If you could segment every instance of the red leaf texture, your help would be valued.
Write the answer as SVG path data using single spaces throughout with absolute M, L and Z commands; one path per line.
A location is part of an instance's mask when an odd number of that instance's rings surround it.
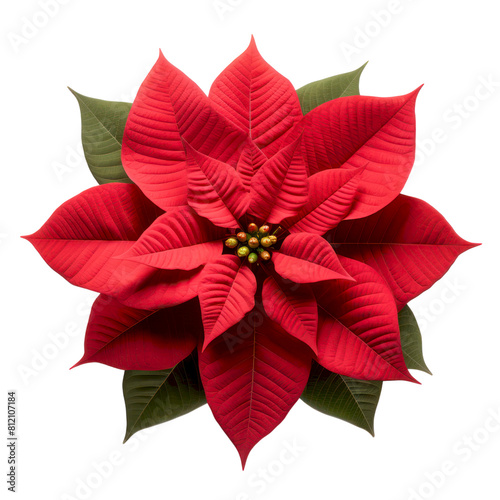
M 445 274 L 459 255 L 465 251 L 478 245 L 466 241 L 459 237 L 443 216 L 427 203 L 416 198 L 401 195 L 390 204 L 369 218 L 342 222 L 336 230 L 328 234 L 328 239 L 333 242 L 338 253 L 365 263 L 375 269 L 385 280 L 391 289 L 400 309 L 409 301 L 430 287 Z
M 307 383 L 311 365 L 312 353 L 303 343 L 288 335 L 275 323 L 265 316 L 260 307 L 252 311 L 243 321 L 209 345 L 205 351 L 199 354 L 200 372 L 208 403 L 217 421 L 236 447 L 240 455 L 243 467 L 252 448 L 282 421 L 299 398 Z
M 248 133 L 257 146 L 270 158 L 283 147 L 285 136 L 302 117 L 301 109 L 298 97 L 292 84 L 269 65 L 261 56 L 253 38 L 247 50 L 228 66 L 215 80 L 210 91 L 209 97 L 228 118 L 242 130 Z
M 254 297 L 258 286 L 254 274 L 243 260 L 234 255 L 224 255 L 206 265 L 202 273 L 202 278 L 199 287 L 199 297 L 205 333 L 204 348 L 212 341 L 242 319 L 254 306 Z
M 256 216 L 261 222 L 278 223 L 287 217 L 295 216 L 305 204 L 308 198 L 308 192 L 307 169 L 298 149 L 298 140 L 278 153 L 261 167 L 252 179 L 251 184 L 251 197 L 249 212 Z
M 265 311 L 269 318 L 282 327 L 288 334 L 293 336 L 307 344 L 317 354 L 317 340 L 318 312 L 317 304 L 312 290 L 309 285 L 298 285 L 282 279 L 278 276 L 270 276 L 263 282 L 262 296 L 262 300 Z
M 174 269 L 191 270 L 203 265 L 221 255 L 223 246 L 224 230 L 208 223 L 194 212 L 190 207 L 178 207 L 161 216 L 143 233 L 139 239 L 121 258 L 127 259 L 161 269 Z
M 318 351 L 318 362 L 330 371 L 354 378 L 366 380 L 400 380 L 415 381 L 406 368 L 401 346 L 397 310 L 392 294 L 382 278 L 370 267 L 362 263 L 342 257 L 341 264 L 357 282 L 351 282 L 339 280 L 320 283 L 314 286 L 319 308 Z
M 199 308 L 196 300 L 174 307 L 153 311 L 135 309 L 125 306 L 108 296 L 100 295 L 95 301 L 91 311 L 85 339 L 85 355 L 75 366 L 91 362 L 99 362 L 116 368 L 130 370 L 161 370 L 171 368 L 184 359 L 195 349 L 198 340 L 203 333 Z
M 249 203 L 249 195 L 240 178 L 234 168 L 222 162 L 204 155 L 194 150 L 187 144 L 186 149 L 188 157 L 188 204 L 201 216 L 207 218 L 214 224 L 226 228 L 239 228 L 238 220 L 247 210 Z
M 303 120 L 302 146 L 311 174 L 333 168 L 344 168 L 351 169 L 367 166 L 362 174 L 352 208 L 348 218 L 352 219 L 369 216 L 392 201 L 400 192 L 406 181 L 413 165 L 415 154 L 415 101 L 420 88 L 413 92 L 404 96 L 385 98 L 362 96 L 343 97 L 323 104 L 306 115 Z
M 122 143 L 122 162 L 128 175 L 152 201 L 162 208 L 187 204 L 187 194 L 186 155 L 181 141 L 184 140 L 201 153 L 216 157 L 235 166 L 240 154 L 240 149 L 246 140 L 246 134 L 238 130 L 215 110 L 207 97 L 196 84 L 169 62 L 161 53 L 159 59 L 141 86 L 129 114 Z
M 50 267 L 60 274 L 72 284 L 102 293 L 116 296 L 124 293 L 151 273 L 152 269 L 138 263 L 112 258 L 120 255 L 133 246 L 142 233 L 162 212 L 147 199 L 136 186 L 131 184 L 112 183 L 91 188 L 69 200 L 56 210 L 45 224 L 36 233 L 26 237 L 34 246 Z
M 346 216 L 349 212 L 355 197 L 360 180 L 362 169 L 356 170 L 334 169 L 320 172 L 310 177 L 308 186 L 309 196 L 307 202 L 297 215 L 282 222 L 282 226 L 288 229 L 291 233 L 304 232 L 322 235 L 337 226 Z
M 342 266 L 335 252 L 332 247 L 325 239 L 320 236 L 315 234 L 299 233 L 295 233 L 288 236 L 284 241 L 280 250 L 273 253 L 273 260 L 276 272 L 286 279 L 288 279 L 296 283 L 314 283 L 320 281 L 337 279 L 352 280 L 352 279 Z

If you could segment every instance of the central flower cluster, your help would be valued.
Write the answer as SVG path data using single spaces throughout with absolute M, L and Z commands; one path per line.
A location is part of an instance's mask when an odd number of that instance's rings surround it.
M 247 231 L 242 230 L 231 236 L 225 242 L 226 248 L 234 249 L 236 255 L 241 258 L 247 259 L 250 264 L 254 264 L 259 262 L 259 260 L 266 261 L 271 260 L 271 254 L 269 250 L 278 242 L 276 234 L 270 234 L 272 228 L 267 224 L 263 224 L 260 228 L 254 223 L 250 223 L 247 228 Z

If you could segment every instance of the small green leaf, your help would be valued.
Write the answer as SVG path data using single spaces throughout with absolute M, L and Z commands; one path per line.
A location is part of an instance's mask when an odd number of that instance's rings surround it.
M 127 427 L 124 442 L 128 440 L 132 435 L 141 430 L 176 418 L 192 411 L 205 404 L 206 400 L 199 374 L 196 356 L 192 354 L 172 369 L 157 371 L 141 371 L 133 370 L 125 371 L 123 382 L 123 390 L 126 408 L 127 420 Z
M 304 115 L 316 107 L 328 101 L 341 97 L 359 95 L 359 82 L 361 74 L 367 63 L 354 71 L 334 76 L 310 83 L 298 89 L 297 92 L 301 106 Z
M 103 184 L 111 182 L 132 182 L 125 172 L 121 160 L 122 139 L 127 118 L 132 105 L 131 103 L 107 101 L 87 97 L 69 89 L 76 97 L 80 106 L 82 122 L 82 140 L 85 157 L 91 172 L 99 184 Z
M 333 373 L 324 368 L 314 361 L 308 383 L 301 397 L 304 402 L 315 409 L 326 414 L 346 421 L 365 430 L 374 436 L 374 418 L 382 387 L 382 381 L 371 381 L 359 380 Z
M 415 317 L 410 308 L 406 305 L 398 314 L 401 337 L 401 341 L 405 363 L 409 369 L 416 369 L 432 375 L 423 358 L 422 343 L 422 336 Z

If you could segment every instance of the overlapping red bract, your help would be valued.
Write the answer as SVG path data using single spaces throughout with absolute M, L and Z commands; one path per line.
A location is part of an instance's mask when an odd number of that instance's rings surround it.
M 305 388 L 312 359 L 336 373 L 367 380 L 414 380 L 404 365 L 396 311 L 443 276 L 458 255 L 473 245 L 459 238 L 441 215 L 423 201 L 399 195 L 412 168 L 415 152 L 415 101 L 419 90 L 394 98 L 358 96 L 340 98 L 320 105 L 303 118 L 294 87 L 262 59 L 253 40 L 248 49 L 216 79 L 208 97 L 186 76 L 161 56 L 144 82 L 131 109 L 123 139 L 122 164 L 135 185 L 114 183 L 91 188 L 62 205 L 39 231 L 28 238 L 51 267 L 75 285 L 100 292 L 91 315 L 82 362 L 96 361 L 120 368 L 151 370 L 169 368 L 189 354 L 198 345 L 201 377 L 213 415 L 236 446 L 244 464 L 251 448 L 281 422 Z M 245 228 L 248 222 L 281 224 L 282 230 L 271 260 L 256 267 L 224 250 L 223 240 L 237 228 Z

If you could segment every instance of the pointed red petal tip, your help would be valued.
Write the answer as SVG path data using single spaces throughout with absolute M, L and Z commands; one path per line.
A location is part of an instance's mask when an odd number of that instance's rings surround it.
M 476 243 L 465 241 L 465 245 L 469 247 L 469 249 L 471 249 L 482 245 L 482 243 Z
M 466 240 L 459 235 L 453 230 L 455 233 L 455 234 L 460 241 L 460 245 L 467 248 L 463 252 L 482 245 L 482 243 L 478 243 L 470 242 Z
M 194 158 L 208 156 L 201 153 L 182 137 L 181 138 L 181 142 L 185 152 L 186 156 L 190 155 Z
M 161 67 L 166 64 L 167 66 L 171 65 L 170 61 L 168 60 L 161 49 L 159 49 L 159 54 L 156 62 L 151 71 L 153 71 L 157 66 Z
M 188 142 L 183 138 L 181 136 L 181 140 L 187 159 L 189 160 L 191 159 L 195 161 L 200 160 L 206 158 L 208 158 L 212 160 L 218 161 L 218 160 L 202 153 L 196 149 Z
M 213 339 L 209 339 L 205 337 L 202 344 L 201 350 L 202 354 L 210 344 L 211 343 Z
M 262 59 L 262 56 L 259 51 L 253 34 L 251 36 L 251 40 L 245 52 L 253 52 L 256 56 L 260 56 Z
M 357 281 L 354 277 L 350 276 L 347 272 L 345 272 L 345 276 L 337 279 L 348 281 L 355 283 L 357 283 Z
M 409 372 L 408 370 L 409 377 L 404 380 L 415 383 L 419 385 L 421 385 L 421 382 L 420 382 L 412 376 Z
M 41 228 L 31 234 L 27 235 L 21 235 L 20 238 L 24 239 L 32 243 L 32 240 L 38 239 L 37 238 L 43 226 Z
M 70 371 L 71 370 L 86 363 L 85 358 L 85 354 L 79 361 L 72 366 L 70 367 Z
M 27 241 L 33 245 L 33 246 L 37 246 L 36 245 L 35 241 L 37 240 L 40 230 L 37 231 L 29 235 L 24 235 L 19 237 Z
M 242 471 L 246 470 L 245 469 L 246 464 L 250 451 L 239 451 L 238 449 L 238 452 L 240 456 L 242 468 Z
M 190 152 L 194 152 L 196 151 L 181 135 L 180 139 L 183 147 L 186 153 L 189 149 Z
M 415 100 L 416 98 L 424 85 L 425 84 L 422 84 L 413 91 L 406 95 L 409 97 L 413 97 Z

